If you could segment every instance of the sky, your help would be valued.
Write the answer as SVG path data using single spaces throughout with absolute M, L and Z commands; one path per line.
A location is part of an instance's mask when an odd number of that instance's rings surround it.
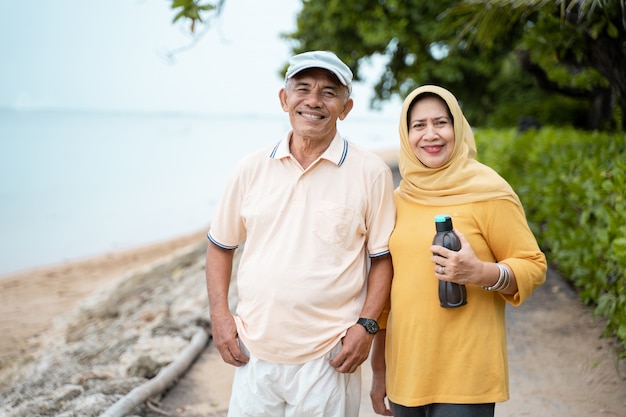
M 227 120 L 241 120 L 232 115 L 263 115 L 287 117 L 280 106 L 278 92 L 285 83 L 281 72 L 290 57 L 290 44 L 279 35 L 294 31 L 301 0 L 226 0 L 222 15 L 195 44 L 183 26 L 171 24 L 175 14 L 168 0 L 46 0 L 42 1 L 0 0 L 0 111 L 7 108 L 25 111 L 54 109 L 116 112 L 163 112 L 205 114 L 209 116 L 228 114 Z M 383 113 L 370 111 L 371 83 L 358 83 L 353 86 L 354 109 L 339 128 L 352 139 L 348 132 L 361 132 L 366 123 L 359 123 L 359 115 L 375 122 L 375 116 L 384 119 L 378 126 L 385 133 L 367 132 L 381 143 L 386 143 L 388 132 L 394 138 L 401 103 L 390 104 Z M 203 201 L 191 203 L 201 208 L 207 197 L 192 190 L 188 195 Z M 109 228 L 117 248 L 127 246 L 116 233 L 114 228 Z M 171 60 L 166 59 L 168 52 L 184 49 Z M 190 208 L 183 206 L 176 216 L 184 217 Z M 28 154 L 29 163 L 45 166 Z M 38 172 L 32 166 L 25 167 L 31 176 Z M 53 157 L 69 157 L 67 149 Z M 375 68 L 360 76 L 376 75 Z M 63 259 L 71 259 L 75 254 L 63 253 Z M 142 164 L 154 165 L 153 157 Z M 35 259 L 38 252 L 31 247 L 30 251 Z M 68 221 L 79 224 L 71 214 Z M 42 253 L 49 253 L 48 246 L 42 247 Z M 32 155 L 43 155 L 38 148 Z M 10 113 L 18 119 L 24 114 Z M 199 169 L 206 174 L 202 161 Z M 77 162 L 84 165 L 88 158 Z
M 289 43 L 278 36 L 296 29 L 296 13 L 302 8 L 300 0 L 226 0 L 221 19 L 212 22 L 209 30 L 191 47 L 192 39 L 180 24 L 171 24 L 175 14 L 167 0 L 63 0 L 32 2 L 27 1 L 0 0 L 2 11 L 0 19 L 0 107 L 25 110 L 50 108 L 91 110 L 188 112 L 216 114 L 282 114 L 277 97 L 284 80 L 279 73 L 290 56 Z M 396 118 L 401 104 L 396 102 L 386 105 L 382 112 L 371 113 L 368 106 L 371 88 L 367 82 L 354 85 L 355 106 L 352 115 L 377 115 Z M 183 48 L 171 61 L 167 59 L 168 52 Z M 376 69 L 370 69 L 368 77 L 376 77 Z

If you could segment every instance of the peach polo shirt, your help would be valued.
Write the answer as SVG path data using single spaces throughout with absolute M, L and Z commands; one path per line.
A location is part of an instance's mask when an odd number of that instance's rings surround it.
M 290 133 L 273 148 L 249 155 L 238 164 L 212 221 L 208 236 L 213 243 L 223 248 L 234 249 L 245 241 L 236 280 L 238 296 L 235 318 L 240 338 L 254 356 L 271 362 L 292 364 L 303 363 L 322 356 L 333 348 L 358 318 L 366 296 L 368 259 L 389 254 L 388 241 L 395 222 L 395 207 L 391 171 L 380 157 L 349 142 L 337 134 L 326 151 L 305 170 L 289 152 Z

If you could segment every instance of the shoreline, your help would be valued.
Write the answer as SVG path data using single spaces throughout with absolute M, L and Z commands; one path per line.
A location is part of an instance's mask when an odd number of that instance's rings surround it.
M 106 258 L 113 259 L 128 259 L 136 256 L 145 257 L 153 257 L 148 254 L 155 251 L 160 252 L 164 246 L 185 246 L 189 240 L 195 237 L 200 236 L 204 239 L 209 226 L 196 231 L 177 235 L 171 237 L 135 245 L 123 248 L 107 250 L 91 255 L 63 260 L 54 263 L 44 264 L 12 271 L 0 273 L 0 281 L 26 277 L 30 275 L 37 274 L 44 272 L 51 272 L 61 271 L 72 266 L 92 264 Z
M 119 251 L 109 252 L 79 260 L 65 262 L 60 264 L 35 268 L 8 274 L 0 275 L 0 333 L 4 335 L 0 340 L 0 359 L 19 354 L 27 354 L 38 347 L 31 345 L 30 339 L 50 328 L 54 319 L 75 309 L 82 301 L 90 296 L 114 285 L 131 272 L 144 268 L 175 254 L 182 249 L 204 244 L 206 240 L 206 229 L 193 233 L 138 247 Z

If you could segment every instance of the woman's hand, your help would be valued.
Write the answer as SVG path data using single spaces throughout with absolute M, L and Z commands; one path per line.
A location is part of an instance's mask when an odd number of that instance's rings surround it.
M 391 416 L 393 415 L 386 401 L 386 372 L 385 355 L 386 329 L 382 329 L 375 335 L 371 352 L 372 384 L 370 392 L 370 397 L 374 411 L 377 414 L 385 416 Z
M 433 245 L 430 249 L 433 254 L 431 258 L 436 278 L 441 280 L 453 282 L 460 284 L 472 284 L 487 287 L 494 285 L 498 280 L 501 271 L 495 262 L 485 262 L 480 260 L 475 254 L 471 246 L 465 237 L 461 232 L 454 230 L 459 238 L 461 244 L 461 248 L 458 252 L 452 251 L 441 246 Z M 511 268 L 507 267 L 509 271 L 510 279 L 510 283 L 508 287 L 499 291 L 505 294 L 515 294 L 518 290 L 516 278 Z
M 436 278 L 460 284 L 469 284 L 484 285 L 483 277 L 484 262 L 477 258 L 471 246 L 463 234 L 457 230 L 453 230 L 458 236 L 461 243 L 461 249 L 458 251 L 452 251 L 442 246 L 436 245 L 431 246 L 430 251 L 434 254 L 431 258 Z
M 382 375 L 374 373 L 372 377 L 372 388 L 370 392 L 370 397 L 372 404 L 372 406 L 376 414 L 387 416 L 391 416 L 393 415 L 385 400 L 386 399 L 385 382 L 385 376 L 383 373 Z

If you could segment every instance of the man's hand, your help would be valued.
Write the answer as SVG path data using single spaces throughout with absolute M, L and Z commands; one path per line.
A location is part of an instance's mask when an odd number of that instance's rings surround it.
M 213 342 L 225 362 L 235 366 L 241 366 L 247 363 L 249 358 L 240 351 L 237 330 L 235 321 L 229 310 L 228 299 L 229 288 L 233 264 L 234 250 L 226 250 L 210 242 L 207 246 L 206 263 L 206 280 L 211 316 Z
M 344 373 L 354 373 L 358 368 L 368 357 L 373 339 L 373 335 L 369 334 L 361 324 L 355 324 L 349 328 L 346 334 L 342 340 L 342 346 L 337 356 L 330 361 L 331 366 L 335 368 L 337 372 Z
M 211 315 L 213 341 L 221 356 L 225 362 L 238 367 L 244 365 L 249 361 L 249 357 L 244 354 L 241 350 L 238 342 L 236 325 L 233 317 L 229 314 L 223 314 L 218 316 Z

